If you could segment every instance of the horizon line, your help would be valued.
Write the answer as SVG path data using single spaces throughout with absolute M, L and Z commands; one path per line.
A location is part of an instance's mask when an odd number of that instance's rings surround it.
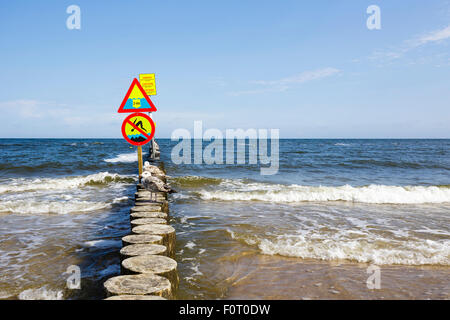
M 310 138 L 288 137 L 283 137 L 278 140 L 291 140 L 295 139 L 300 140 L 450 140 L 450 137 L 441 137 L 435 138 L 437 137 L 432 138 L 428 137 L 406 137 L 398 138 L 394 137 L 362 138 L 328 138 Z M 65 138 L 57 137 L 0 137 L 1 140 L 12 139 L 52 139 L 56 140 L 73 139 L 79 139 L 77 140 L 85 139 L 116 140 L 121 139 L 125 141 L 122 137 L 117 138 L 97 137 L 63 137 Z M 157 141 L 158 139 L 171 140 L 171 137 L 161 137 L 156 139 Z M 240 138 L 227 139 L 223 137 L 222 140 L 235 140 Z M 198 140 L 200 139 L 189 138 L 192 140 Z M 250 138 L 246 138 L 247 141 Z

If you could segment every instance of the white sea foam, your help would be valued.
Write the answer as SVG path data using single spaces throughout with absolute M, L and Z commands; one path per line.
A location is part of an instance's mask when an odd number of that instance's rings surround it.
M 129 198 L 127 196 L 123 196 L 123 197 L 114 198 L 113 203 L 118 203 L 128 201 Z
M 129 163 L 136 162 L 138 161 L 136 152 L 132 152 L 134 153 L 130 153 L 120 154 L 113 158 L 105 159 L 104 160 L 105 162 L 114 163 L 119 163 L 117 162 L 125 163 Z
M 104 239 L 99 239 L 101 240 L 96 240 L 86 241 L 84 244 L 85 247 L 108 248 L 111 247 L 120 247 L 121 245 L 121 241 Z
M 0 202 L 0 212 L 3 213 L 30 214 L 41 214 L 50 213 L 57 214 L 80 213 L 94 211 L 110 207 L 110 204 L 102 202 L 76 201 L 59 202 L 57 201 L 38 201 L 40 202 L 25 200 L 17 200 L 13 201 L 4 201 Z
M 172 195 L 172 198 L 178 200 L 186 199 L 190 199 L 191 197 L 188 195 L 180 193 L 176 193 Z
M 14 294 L 10 292 L 4 291 L 0 291 L 0 299 L 6 299 L 14 296 Z
M 48 289 L 45 286 L 37 289 L 29 289 L 22 291 L 19 295 L 19 299 L 22 300 L 62 300 L 63 298 L 63 292 L 60 290 L 54 290 Z
M 233 185 L 226 186 L 228 190 L 218 190 L 214 191 L 204 190 L 199 191 L 200 197 L 205 200 L 246 201 L 265 201 L 278 203 L 343 201 L 363 203 L 384 204 L 410 204 L 433 203 L 443 203 L 450 202 L 450 187 L 426 186 L 396 186 L 374 185 L 359 187 L 353 187 L 349 185 L 336 187 L 324 186 L 315 187 L 294 185 L 287 186 L 256 183 L 246 185 L 244 184 L 238 185 L 235 181 Z
M 450 241 L 440 242 L 429 240 L 417 240 L 405 241 L 398 245 L 390 244 L 380 245 L 383 241 L 373 241 L 342 239 L 315 239 L 311 237 L 305 237 L 299 234 L 295 237 L 281 237 L 275 240 L 264 239 L 259 242 L 258 246 L 262 253 L 272 255 L 278 254 L 278 255 L 325 260 L 337 260 L 341 259 L 367 263 L 384 264 L 419 265 L 450 265 Z
M 238 233 L 229 229 L 226 230 L 232 238 L 252 246 L 256 246 L 263 254 L 284 256 L 331 261 L 336 260 L 347 260 L 363 263 L 409 265 L 450 265 L 450 240 L 441 240 L 437 241 L 421 238 L 413 238 L 397 240 L 374 233 L 369 230 L 341 230 L 333 233 L 322 231 L 317 226 L 307 230 L 303 229 L 294 234 L 285 234 L 272 238 L 262 237 L 254 234 Z M 354 238 L 355 233 L 359 236 Z
M 191 277 L 200 276 L 204 275 L 203 274 L 200 270 L 199 272 L 199 264 L 192 263 L 190 267 L 189 268 L 193 271 L 194 271 L 191 275 Z
M 37 191 L 46 190 L 60 190 L 73 189 L 92 184 L 108 183 L 114 181 L 122 181 L 133 178 L 131 176 L 127 176 L 106 172 L 99 172 L 99 173 L 83 176 L 73 176 L 61 178 L 53 178 L 31 179 L 19 178 L 10 180 L 6 183 L 0 184 L 0 193 Z
M 193 241 L 189 241 L 185 246 L 186 248 L 193 249 L 196 245 Z
M 377 238 L 364 232 L 357 232 L 361 237 L 353 240 L 349 237 L 354 231 L 350 230 L 339 232 L 333 235 L 320 233 L 319 231 L 279 236 L 273 239 L 260 238 L 254 235 L 240 234 L 227 230 L 233 239 L 241 241 L 252 246 L 257 246 L 263 254 L 276 255 L 331 261 L 336 260 L 345 260 L 383 265 L 389 264 L 406 265 L 450 265 L 450 241 L 435 241 L 427 239 L 411 239 L 407 241 L 398 241 L 381 237 Z

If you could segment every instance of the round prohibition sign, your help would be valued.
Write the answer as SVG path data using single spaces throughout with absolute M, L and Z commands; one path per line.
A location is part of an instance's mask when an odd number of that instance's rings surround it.
M 152 119 L 146 114 L 137 112 L 127 116 L 123 122 L 122 127 L 122 134 L 126 141 L 133 145 L 137 146 L 141 146 L 147 144 L 153 138 L 155 131 L 155 125 Z

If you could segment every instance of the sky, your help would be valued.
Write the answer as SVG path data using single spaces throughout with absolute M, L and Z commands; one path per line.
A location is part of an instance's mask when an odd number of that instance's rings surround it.
M 0 138 L 121 138 L 121 123 L 127 115 L 116 112 L 133 79 L 141 73 L 156 73 L 157 95 L 151 97 L 158 110 L 154 115 L 157 138 L 169 138 L 175 129 L 184 128 L 192 132 L 195 119 L 203 121 L 203 129 L 279 129 L 281 138 L 450 138 L 450 0 L 424 0 L 283 1 L 198 1 L 26 1 L 1 1 L 0 8 L 0 109 L 1 115 Z M 370 5 L 379 5 L 381 16 L 381 30 L 368 30 L 366 23 L 370 15 L 366 11 Z M 81 13 L 81 29 L 67 29 L 66 22 L 70 15 L 65 10 L 71 5 L 79 6 Z

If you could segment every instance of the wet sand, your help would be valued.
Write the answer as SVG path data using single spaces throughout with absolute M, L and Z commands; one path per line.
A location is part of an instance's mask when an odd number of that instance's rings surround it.
M 386 266 L 380 266 L 381 276 L 381 289 L 367 289 L 367 279 L 370 275 L 367 271 L 368 264 L 360 264 L 345 262 L 337 262 L 333 263 L 265 255 L 250 252 L 235 259 L 220 259 L 221 272 L 228 275 L 227 280 L 229 286 L 224 299 L 284 299 L 288 300 L 307 299 L 450 299 L 450 268 L 442 267 Z

